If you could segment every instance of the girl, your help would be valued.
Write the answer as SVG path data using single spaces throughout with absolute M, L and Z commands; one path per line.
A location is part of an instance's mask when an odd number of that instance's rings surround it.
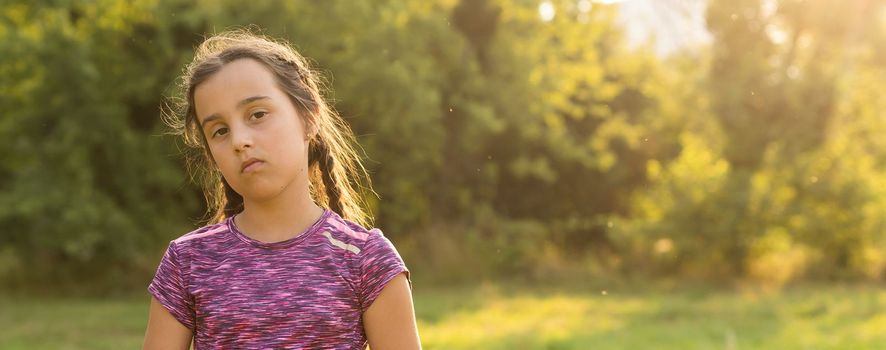
M 165 118 L 199 156 L 195 159 L 204 170 L 208 206 L 215 215 L 210 224 L 171 241 L 148 288 L 152 297 L 144 349 L 187 349 L 193 339 L 194 349 L 365 349 L 367 342 L 373 350 L 420 348 L 411 295 L 412 286 L 409 271 L 392 243 L 377 229 L 366 230 L 367 219 L 357 189 L 369 189 L 367 175 L 351 145 L 354 140 L 349 128 L 321 97 L 318 79 L 303 58 L 287 45 L 242 30 L 214 35 L 200 45 L 182 80 L 184 95 L 179 116 Z

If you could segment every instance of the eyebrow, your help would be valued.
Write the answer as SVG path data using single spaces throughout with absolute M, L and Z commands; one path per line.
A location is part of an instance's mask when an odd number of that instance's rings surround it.
M 271 98 L 267 96 L 260 95 L 258 96 L 254 96 L 246 98 L 242 100 L 238 103 L 236 107 L 240 108 L 248 104 L 260 100 L 269 99 Z M 205 118 L 200 124 L 201 128 L 207 124 L 211 122 L 221 118 L 220 114 L 215 113 Z

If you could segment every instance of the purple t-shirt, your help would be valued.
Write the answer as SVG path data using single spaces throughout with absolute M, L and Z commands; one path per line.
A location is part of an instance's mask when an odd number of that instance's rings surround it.
M 362 316 L 388 282 L 404 271 L 412 289 L 409 272 L 395 247 L 379 229 L 368 230 L 326 209 L 321 217 L 306 231 L 291 239 L 279 242 L 265 243 L 249 238 L 239 231 L 231 217 L 218 224 L 205 226 L 171 241 L 148 290 L 176 319 L 193 331 L 196 349 L 236 348 L 247 349 L 366 349 L 367 342 Z

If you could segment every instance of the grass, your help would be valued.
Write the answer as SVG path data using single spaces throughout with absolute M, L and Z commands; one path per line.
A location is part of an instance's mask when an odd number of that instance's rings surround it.
M 875 286 L 846 286 L 826 285 L 795 287 L 776 292 L 725 290 L 706 288 L 649 289 L 622 287 L 612 290 L 540 287 L 526 288 L 492 284 L 456 288 L 428 287 L 416 283 L 414 294 L 419 328 L 425 349 L 882 349 L 886 348 L 886 290 Z M 0 349 L 119 349 L 140 347 L 146 321 L 147 295 L 139 298 L 91 299 L 68 299 L 0 298 Z

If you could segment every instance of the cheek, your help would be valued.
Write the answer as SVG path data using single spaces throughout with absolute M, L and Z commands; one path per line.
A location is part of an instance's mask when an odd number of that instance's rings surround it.
M 268 135 L 269 139 L 267 144 L 274 148 L 279 152 L 286 153 L 289 157 L 294 156 L 299 157 L 304 150 L 307 144 L 299 134 L 299 129 L 293 125 L 287 125 L 286 127 L 275 129 L 274 128 L 273 135 Z
M 302 145 L 291 138 L 284 142 L 277 142 L 274 146 L 274 151 L 279 157 L 278 161 L 282 161 L 290 165 L 290 168 L 294 167 L 299 164 L 303 155 Z
M 210 156 L 211 156 L 210 160 L 215 167 L 224 174 L 226 173 L 231 166 L 231 161 L 230 157 L 225 156 L 224 152 L 217 146 L 210 146 L 209 151 Z

